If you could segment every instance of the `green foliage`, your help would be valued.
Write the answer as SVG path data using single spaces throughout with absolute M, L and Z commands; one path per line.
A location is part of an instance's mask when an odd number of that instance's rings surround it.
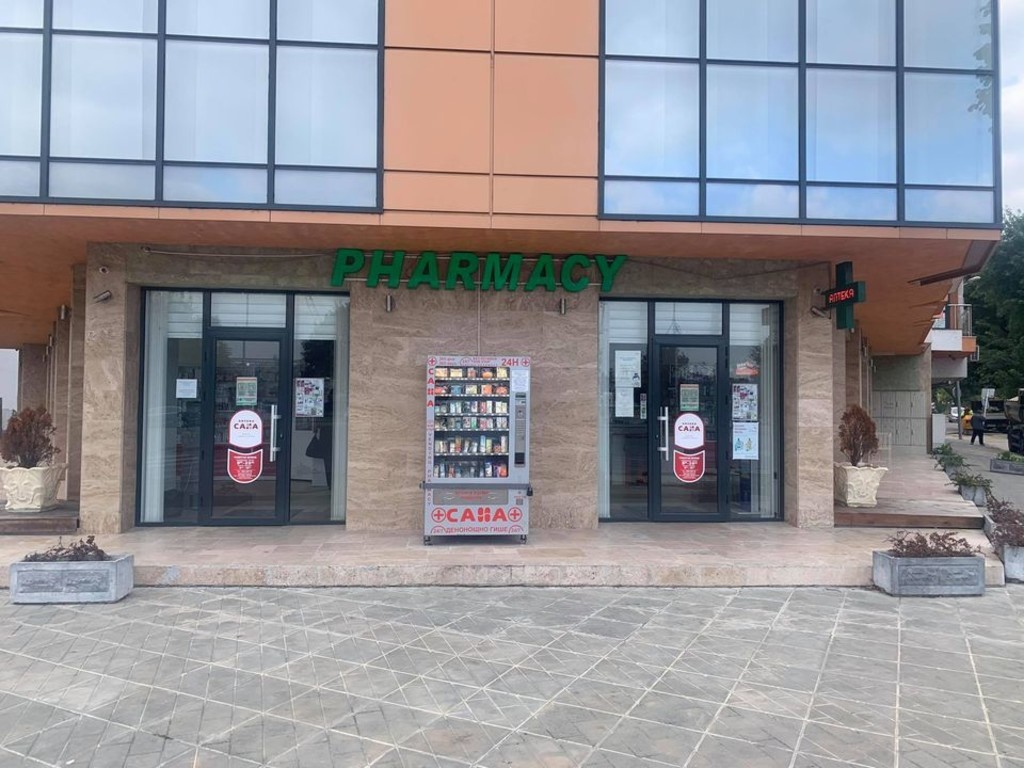
M 992 487 L 992 483 L 990 479 L 976 473 L 970 473 L 958 470 L 951 475 L 949 484 L 959 488 L 968 487 L 983 488 L 986 492 L 990 492 Z
M 6 428 L 0 436 L 0 457 L 7 461 L 16 462 L 20 467 L 29 469 L 48 462 L 59 451 L 53 446 L 52 437 L 55 430 L 51 417 L 44 407 L 39 409 L 26 408 L 19 411 L 10 417 Z
M 948 453 L 936 454 L 936 466 L 945 471 L 954 470 L 958 470 L 963 467 L 967 466 L 966 460 L 959 454 L 952 451 Z
M 999 460 L 1020 463 L 1024 463 L 1024 456 L 1008 451 L 1001 451 L 997 457 Z
M 935 446 L 932 451 L 932 455 L 936 457 L 943 456 L 949 456 L 956 455 L 952 445 L 946 442 L 940 444 Z
M 974 330 L 980 349 L 980 360 L 969 363 L 968 376 L 963 385 L 963 391 L 970 394 L 969 399 L 979 396 L 982 386 L 995 386 L 998 397 L 1006 398 L 1016 396 L 1018 388 L 1024 387 L 1024 211 L 1006 213 L 1002 241 L 977 280 L 968 281 L 965 286 L 965 301 L 973 305 Z
M 868 413 L 861 406 L 855 404 L 848 406 L 841 419 L 839 429 L 840 451 L 849 458 L 852 466 L 858 466 L 865 457 L 878 450 L 879 442 L 877 437 L 875 424 Z

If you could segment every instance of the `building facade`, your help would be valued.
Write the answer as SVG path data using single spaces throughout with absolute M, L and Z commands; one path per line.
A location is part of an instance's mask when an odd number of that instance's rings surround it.
M 47 405 L 69 467 L 63 494 L 79 504 L 82 528 L 103 533 L 139 526 L 341 523 L 360 530 L 416 530 L 422 525 L 426 371 L 431 354 L 528 356 L 532 361 L 531 513 L 535 527 L 589 528 L 613 520 L 786 521 L 799 526 L 831 526 L 835 424 L 849 402 L 871 407 L 896 444 L 926 445 L 932 368 L 925 334 L 954 282 L 982 267 L 1000 232 L 997 6 L 987 0 L 357 0 L 110 0 L 17 0 L 0 5 L 0 101 L 0 345 L 20 349 L 20 406 Z M 706 434 L 699 476 L 679 477 L 666 428 L 682 414 L 695 414 Z M 228 440 L 239 408 L 259 414 L 264 461 L 255 476 L 240 474 Z M 826 307 L 828 289 L 863 282 L 866 302 Z M 475 414 L 451 427 L 462 439 L 477 430 Z

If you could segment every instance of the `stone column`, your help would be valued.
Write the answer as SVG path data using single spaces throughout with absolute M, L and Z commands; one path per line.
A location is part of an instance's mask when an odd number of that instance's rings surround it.
M 85 286 L 86 264 L 79 264 L 72 267 L 72 293 L 70 323 L 70 342 L 68 376 L 67 427 L 67 456 L 66 493 L 68 501 L 77 501 L 80 497 L 82 433 L 82 407 L 85 329 Z
M 18 388 L 18 409 L 46 406 L 48 381 L 47 376 L 47 363 L 45 358 L 46 346 L 42 344 L 22 345 L 19 351 Z
M 90 246 L 85 278 L 85 309 L 80 510 L 81 527 L 90 534 L 120 532 L 131 527 L 134 510 L 134 476 L 129 480 L 128 473 L 134 473 L 135 457 L 126 455 L 127 433 L 131 433 L 130 444 L 134 444 L 135 423 L 126 419 L 126 401 L 137 387 L 127 374 L 129 324 L 138 325 L 136 317 L 129 317 L 131 303 L 126 278 L 126 260 L 124 252 L 111 249 L 101 254 L 96 251 L 101 246 Z M 99 295 L 108 290 L 112 296 L 104 301 L 89 301 L 88 297 Z
M 785 519 L 791 524 L 801 527 L 831 527 L 834 521 L 832 477 L 833 433 L 833 323 L 828 318 L 816 317 L 809 310 L 820 300 L 813 290 L 827 287 L 831 278 L 830 265 L 800 270 L 798 296 L 785 302 L 784 427 Z
M 844 462 L 846 458 L 839 449 L 838 430 L 843 413 L 850 403 L 845 375 L 847 339 L 851 334 L 849 330 L 834 329 L 832 333 L 832 390 L 833 412 L 833 433 L 836 437 L 833 441 L 833 461 Z
M 864 361 L 862 333 L 859 327 L 846 336 L 846 352 L 844 377 L 846 382 L 846 396 L 848 404 L 858 404 L 870 412 L 870 403 L 865 403 L 863 393 L 863 371 Z
M 67 432 L 69 352 L 70 319 L 66 313 L 65 318 L 56 320 L 54 335 L 54 345 L 51 353 L 53 384 L 53 396 L 51 412 L 54 427 L 53 442 L 58 451 L 54 461 L 60 463 L 67 462 Z M 63 482 L 58 490 L 58 498 L 66 499 L 66 489 Z

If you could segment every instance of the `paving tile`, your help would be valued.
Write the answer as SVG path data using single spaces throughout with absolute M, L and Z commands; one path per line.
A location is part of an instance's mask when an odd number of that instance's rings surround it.
M 703 651 L 698 651 L 688 648 L 674 663 L 670 669 L 735 679 L 744 672 L 747 667 L 747 663 L 745 659 L 723 656 Z
M 875 703 L 885 706 L 896 706 L 897 685 L 895 681 L 883 681 L 870 678 L 865 676 L 846 673 L 828 672 L 823 672 L 817 689 L 818 693 L 862 702 Z
M 812 697 L 810 693 L 741 682 L 735 688 L 727 701 L 729 705 L 792 717 L 802 718 L 806 716 Z
M 894 762 L 895 736 L 869 733 L 850 728 L 827 724 L 811 722 L 807 724 L 799 744 L 799 751 L 840 761 L 881 768 L 889 768 Z
M 319 728 L 331 728 L 344 718 L 375 704 L 374 700 L 353 695 L 325 688 L 316 688 L 305 692 L 271 709 L 269 713 L 275 716 L 293 720 Z
M 976 695 L 978 690 L 976 678 L 972 672 L 957 671 L 907 664 L 900 664 L 900 680 L 902 684 L 940 689 L 949 693 L 966 694 Z
M 622 658 L 615 657 L 602 659 L 582 675 L 582 678 L 615 684 L 646 689 L 652 686 L 661 675 L 662 670 L 633 662 Z
M 458 762 L 445 758 L 400 748 L 394 748 L 387 752 L 373 763 L 373 768 L 464 768 L 466 763 Z
M 714 719 L 720 705 L 713 702 L 683 697 L 651 690 L 646 694 L 629 713 L 630 717 L 655 721 L 660 723 L 698 730 L 704 730 Z
M 389 744 L 397 745 L 421 729 L 428 726 L 440 717 L 439 714 L 385 702 L 368 702 L 367 706 L 344 716 L 330 727 L 334 730 L 362 738 Z
M 604 656 L 620 646 L 623 640 L 618 638 L 584 634 L 576 631 L 567 631 L 562 633 L 548 644 L 547 648 L 594 656 Z
M 574 632 L 622 640 L 632 634 L 640 626 L 630 622 L 624 622 L 601 618 L 590 618 L 574 626 Z
M 442 716 L 406 740 L 399 746 L 422 752 L 426 752 L 450 759 L 473 763 L 478 761 L 510 732 L 505 729 L 465 720 Z
M 512 668 L 509 664 L 480 659 L 467 656 L 450 658 L 440 665 L 421 674 L 425 676 L 449 681 L 453 683 L 481 687 L 491 684 Z
M 804 721 L 794 718 L 788 718 L 763 712 L 738 708 L 733 706 L 726 706 L 719 711 L 716 718 L 709 728 L 710 732 L 720 736 L 739 739 L 763 746 L 794 750 Z
M 610 733 L 620 719 L 621 715 L 614 714 L 557 703 L 550 703 L 538 712 L 536 716 L 521 725 L 519 730 L 559 740 L 564 740 L 591 746 L 595 746 Z
M 981 697 L 967 693 L 958 693 L 952 696 L 949 692 L 934 688 L 926 688 L 909 685 L 901 685 L 899 695 L 899 705 L 902 709 L 911 710 L 928 715 L 937 715 L 981 722 L 985 720 Z
M 387 745 L 359 738 L 335 731 L 318 731 L 302 743 L 275 757 L 266 764 L 276 768 L 321 768 L 327 766 L 353 766 L 369 766 L 378 758 L 387 753 L 390 749 Z
M 712 735 L 708 735 L 704 739 L 688 763 L 686 768 L 722 768 L 726 765 L 747 768 L 789 768 L 792 758 L 792 750 L 785 749 Z
M 719 703 L 726 701 L 736 683 L 730 679 L 689 672 L 685 672 L 670 668 L 654 685 L 654 690 Z
M 491 689 L 483 689 L 469 695 L 444 712 L 454 717 L 506 728 L 515 728 L 531 717 L 545 704 L 544 700 L 536 699 Z
M 815 695 L 808 719 L 820 723 L 842 726 L 876 734 L 890 736 L 895 735 L 897 708 L 874 703 L 841 698 L 827 694 Z
M 209 739 L 202 745 L 219 752 L 262 763 L 267 763 L 286 752 L 295 749 L 300 743 L 308 740 L 318 733 L 318 729 L 300 722 L 265 714 L 261 714 L 240 724 L 223 733 Z
M 8 695 L 4 699 L 4 707 L 0 712 L 0 745 L 19 741 L 33 734 L 79 719 L 79 715 L 74 712 L 29 699 Z
M 689 755 L 700 739 L 699 732 L 665 724 L 635 719 L 627 717 L 620 722 L 601 745 L 603 749 L 627 754 L 636 757 L 660 761 L 672 765 L 683 765 Z
M 477 763 L 480 768 L 506 768 L 510 766 L 529 766 L 539 768 L 577 768 L 590 751 L 588 746 L 530 733 L 511 733 Z
M 522 667 L 575 676 L 583 674 L 602 659 L 598 656 L 585 655 L 551 648 L 541 648 L 526 659 L 519 663 Z
M 929 743 L 925 743 L 901 738 L 898 745 L 898 755 L 900 768 L 998 768 L 996 755 L 960 750 Z
M 637 703 L 645 693 L 641 689 L 617 685 L 593 680 L 581 679 L 572 682 L 553 699 L 557 702 L 616 714 L 625 713 Z
M 551 673 L 543 671 L 519 667 L 512 667 L 488 686 L 494 689 L 516 694 L 546 698 L 552 698 L 568 685 L 573 682 L 574 678 L 570 676 Z
M 621 753 L 600 749 L 592 752 L 582 765 L 582 768 L 664 768 L 668 764 Z

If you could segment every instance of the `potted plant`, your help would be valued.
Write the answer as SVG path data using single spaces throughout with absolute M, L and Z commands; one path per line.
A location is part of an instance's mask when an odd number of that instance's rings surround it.
M 999 473 L 1024 475 L 1024 456 L 1007 451 L 1002 451 L 997 457 L 990 459 L 990 471 Z
M 984 518 L 984 532 L 989 539 L 992 539 L 996 526 L 1005 522 L 1010 522 L 1021 513 L 1009 502 L 998 499 L 990 494 L 986 506 L 986 512 Z
M 854 404 L 849 406 L 842 416 L 839 428 L 840 451 L 850 459 L 849 464 L 834 463 L 834 498 L 840 503 L 848 507 L 873 507 L 877 505 L 877 490 L 887 468 L 860 464 L 866 457 L 878 450 L 879 445 L 874 421 L 862 407 Z
M 1024 581 L 1024 514 L 1017 510 L 1013 510 L 1013 514 L 1006 517 L 996 524 L 993 532 L 990 537 L 996 550 L 1003 562 L 1005 578 L 1017 581 Z
M 13 414 L 0 438 L 0 457 L 16 465 L 0 468 L 0 479 L 7 499 L 6 508 L 24 510 L 45 510 L 57 505 L 56 492 L 66 470 L 66 464 L 50 463 L 58 451 L 51 442 L 54 429 L 51 417 L 44 408 L 26 408 Z
M 961 495 L 965 500 L 973 502 L 977 507 L 986 508 L 988 496 L 991 491 L 992 485 L 991 480 L 979 474 L 966 472 L 962 470 L 958 470 L 951 475 L 949 485 L 956 486 Z
M 920 532 L 900 531 L 889 540 L 893 545 L 888 551 L 873 551 L 873 582 L 886 593 L 897 596 L 958 596 L 983 594 L 985 586 L 985 559 L 979 555 L 980 548 L 971 546 L 965 538 L 957 538 L 954 532 L 932 532 L 926 536 Z
M 9 578 L 11 601 L 15 603 L 106 603 L 119 601 L 132 591 L 134 559 L 132 554 L 109 555 L 96 545 L 94 536 L 90 536 L 64 547 L 62 541 L 41 553 L 32 553 L 19 562 L 11 563 Z
M 951 448 L 949 453 L 938 454 L 935 456 L 936 464 L 936 468 L 940 468 L 948 474 L 950 474 L 967 466 L 966 460 L 960 454 L 953 452 Z

